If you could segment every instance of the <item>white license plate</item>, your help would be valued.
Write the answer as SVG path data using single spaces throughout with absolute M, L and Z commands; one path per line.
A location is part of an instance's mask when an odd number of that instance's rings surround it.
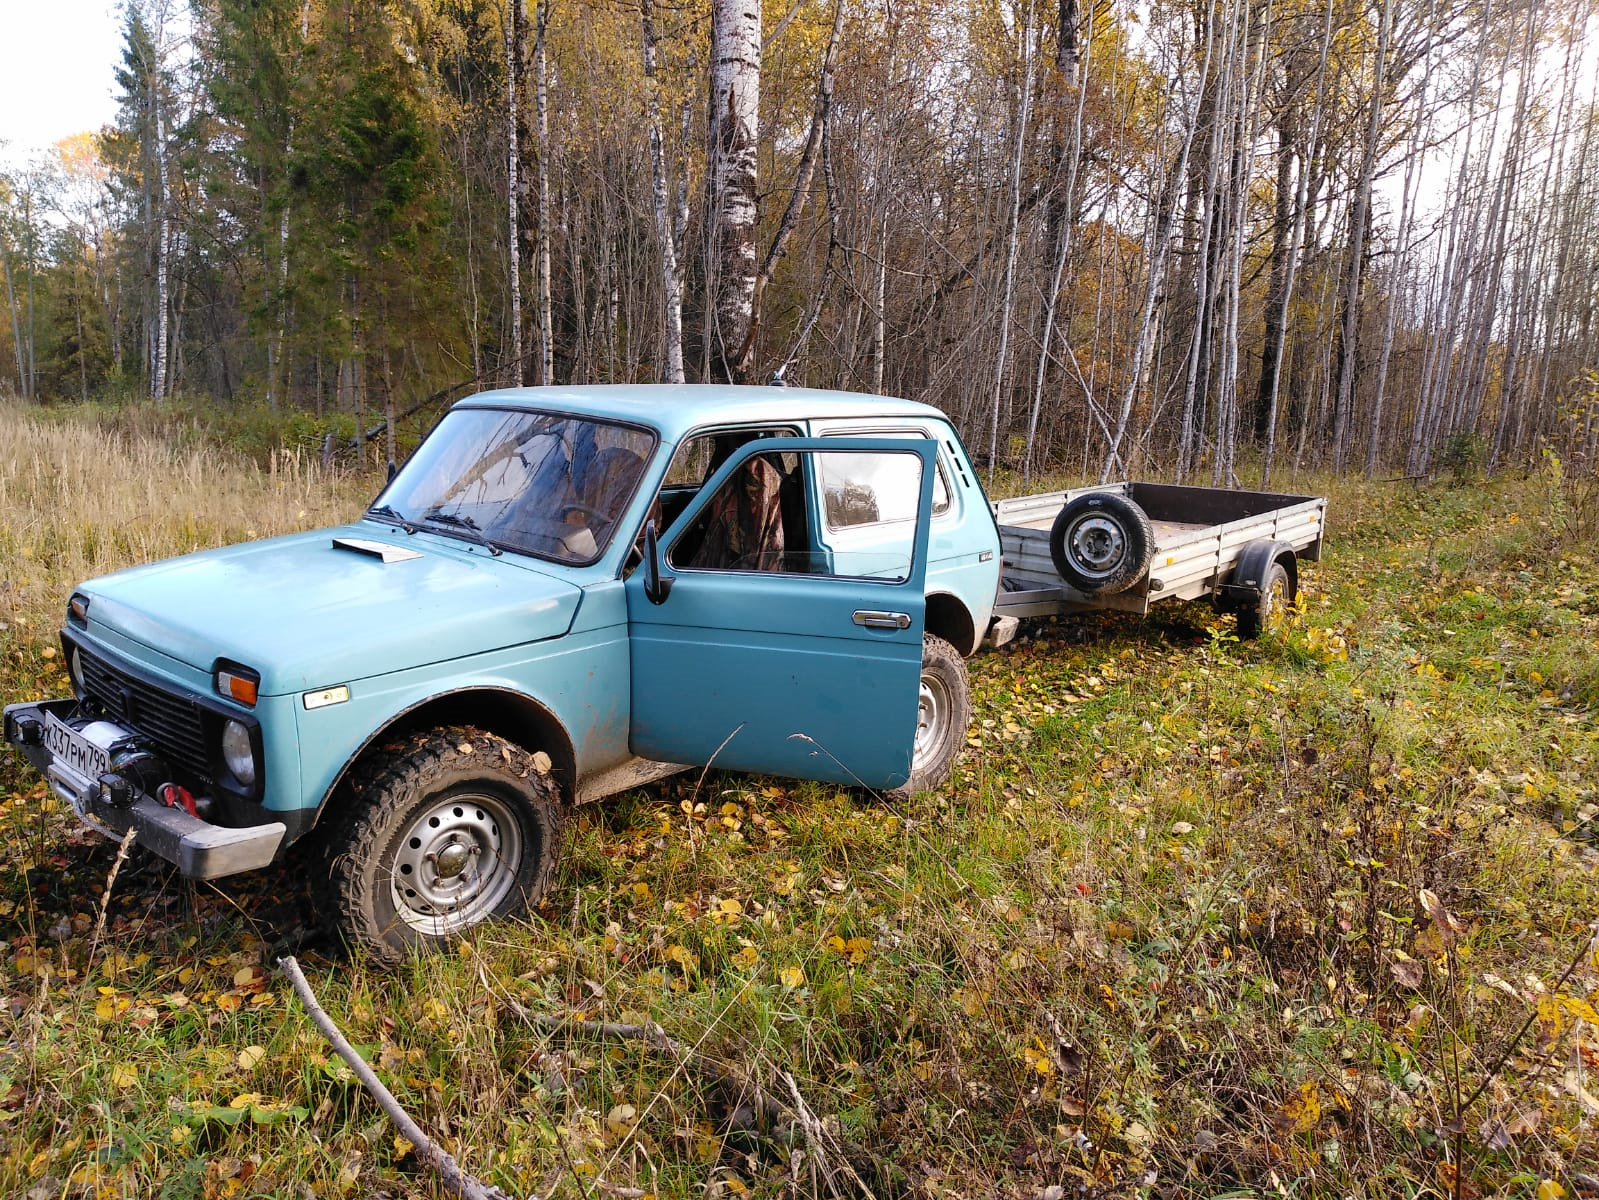
M 110 757 L 108 751 L 90 742 L 48 711 L 45 715 L 44 744 L 56 759 L 92 783 L 102 774 L 110 771 Z

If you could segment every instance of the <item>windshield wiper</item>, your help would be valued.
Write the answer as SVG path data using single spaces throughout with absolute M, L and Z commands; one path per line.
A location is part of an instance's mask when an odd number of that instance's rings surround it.
M 416 525 L 389 504 L 374 505 L 368 509 L 365 515 L 383 520 L 387 520 L 399 525 L 409 535 L 413 535 L 417 529 Z
M 499 556 L 504 552 L 482 532 L 481 528 L 473 518 L 461 514 L 441 512 L 436 507 L 423 514 L 422 521 L 431 524 L 438 524 L 464 531 L 470 539 L 488 549 L 493 556 Z

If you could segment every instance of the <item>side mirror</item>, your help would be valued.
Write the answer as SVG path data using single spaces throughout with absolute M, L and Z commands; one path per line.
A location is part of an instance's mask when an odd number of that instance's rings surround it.
M 655 522 L 651 520 L 646 523 L 644 534 L 644 594 L 652 604 L 660 605 L 667 599 L 674 581 L 672 577 L 663 575 L 661 571 L 661 559 Z
M 392 482 L 397 473 L 397 464 L 394 458 L 390 458 L 387 462 L 387 481 Z

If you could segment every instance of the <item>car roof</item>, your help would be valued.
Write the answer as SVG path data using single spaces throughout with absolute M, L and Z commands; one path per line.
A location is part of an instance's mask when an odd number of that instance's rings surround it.
M 455 407 L 506 407 L 553 410 L 647 425 L 659 431 L 666 441 L 675 442 L 692 430 L 709 425 L 777 424 L 809 420 L 898 417 L 947 419 L 941 411 L 929 405 L 893 397 L 819 389 L 732 385 L 675 385 L 623 384 L 610 385 L 503 388 L 465 396 Z

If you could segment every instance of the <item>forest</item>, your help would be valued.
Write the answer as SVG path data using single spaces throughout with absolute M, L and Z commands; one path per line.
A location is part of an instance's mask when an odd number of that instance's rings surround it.
M 132 0 L 126 10 L 116 121 L 0 173 L 0 257 L 7 309 L 0 327 L 0 388 L 40 402 L 140 400 L 347 414 L 393 455 L 395 415 L 430 417 L 452 398 L 488 386 L 640 381 L 783 382 L 908 395 L 947 410 L 989 469 L 1256 483 L 1309 471 L 1407 477 L 1524 463 L 1550 451 L 1574 466 L 1593 463 L 1599 428 L 1599 115 L 1594 86 L 1599 10 L 1588 0 L 976 0 L 957 6 L 921 0 L 653 0 L 583 5 L 521 0 Z

